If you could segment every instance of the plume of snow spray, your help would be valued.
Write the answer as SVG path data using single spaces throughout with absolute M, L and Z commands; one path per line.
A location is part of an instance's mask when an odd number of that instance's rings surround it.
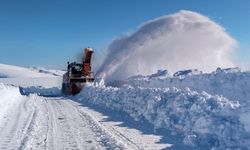
M 218 67 L 233 67 L 234 63 L 231 57 L 233 51 L 237 45 L 236 41 L 225 32 L 224 28 L 211 20 L 207 17 L 195 12 L 183 10 L 180 12 L 154 19 L 145 23 L 134 33 L 128 36 L 122 37 L 115 40 L 110 44 L 107 50 L 108 52 L 107 56 L 99 70 L 98 76 L 105 78 L 106 81 L 119 80 L 124 79 L 130 76 L 139 74 L 144 75 L 153 73 L 160 69 L 166 69 L 173 73 L 174 72 L 181 69 L 198 69 L 207 72 L 214 70 Z

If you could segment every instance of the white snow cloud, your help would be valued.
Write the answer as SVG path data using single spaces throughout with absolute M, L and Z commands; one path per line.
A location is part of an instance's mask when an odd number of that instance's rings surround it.
M 111 43 L 107 49 L 108 53 L 106 58 L 97 75 L 104 77 L 107 80 L 123 79 L 133 75 L 142 74 L 142 75 L 154 73 L 159 69 L 166 69 L 172 72 L 183 69 L 198 69 L 207 72 L 214 70 L 218 67 L 233 67 L 235 65 L 232 59 L 232 54 L 237 45 L 237 43 L 230 35 L 226 33 L 225 29 L 207 17 L 195 12 L 183 10 L 174 14 L 168 15 L 151 20 L 145 23 L 133 34 L 116 39 Z

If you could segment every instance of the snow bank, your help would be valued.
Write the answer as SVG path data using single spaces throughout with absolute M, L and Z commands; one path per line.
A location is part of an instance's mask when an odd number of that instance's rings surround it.
M 233 68 L 223 69 L 219 68 L 210 74 L 201 72 L 196 70 L 192 70 L 180 71 L 174 74 L 174 77 L 170 77 L 162 79 L 162 76 L 156 76 L 153 78 L 149 76 L 139 76 L 130 78 L 122 83 L 131 85 L 129 86 L 140 87 L 161 88 L 176 87 L 181 89 L 185 89 L 187 87 L 193 90 L 200 92 L 204 91 L 208 93 L 213 95 L 217 94 L 218 95 L 222 95 L 227 98 L 231 100 L 235 100 L 240 101 L 241 105 L 245 105 L 250 102 L 250 91 L 249 93 L 250 85 L 250 72 L 243 72 L 238 68 Z
M 51 97 L 60 96 L 62 95 L 61 90 L 59 87 L 46 88 L 42 86 L 32 86 L 30 87 L 19 87 L 19 90 L 22 95 L 26 95 L 35 94 L 41 96 L 47 96 Z
M 250 149 L 250 95 L 249 91 L 250 87 L 250 72 L 243 72 L 238 68 L 233 68 L 223 69 L 219 68 L 210 74 L 195 70 L 189 70 L 179 71 L 172 76 L 165 70 L 161 70 L 154 74 L 145 76 L 140 75 L 132 77 L 126 80 L 118 81 L 114 83 L 120 87 L 106 87 L 103 80 L 98 80 L 92 85 L 84 89 L 77 98 L 84 101 L 118 111 L 123 111 L 127 113 L 136 120 L 146 120 L 154 125 L 155 128 L 164 128 L 169 130 L 174 134 L 183 134 L 183 142 L 187 144 L 196 147 L 204 146 L 209 149 L 213 148 L 220 149 L 224 149 L 228 148 L 233 149 L 237 148 L 244 149 Z
M 0 84 L 0 97 L 1 95 L 0 102 L 0 124 L 1 124 L 3 119 L 4 119 L 6 113 L 9 109 L 10 108 L 15 105 L 15 104 L 20 102 L 23 98 L 23 97 L 19 92 L 18 88 L 12 86 L 8 86 L 1 83 Z
M 99 86 L 89 86 L 84 89 L 77 98 L 81 100 L 113 110 L 126 112 L 136 120 L 146 120 L 154 125 L 155 128 L 164 128 L 170 130 L 174 134 L 184 134 L 183 142 L 189 145 L 196 147 L 204 146 L 210 149 L 215 148 L 223 149 L 230 148 L 236 148 L 234 147 L 243 148 L 250 147 L 250 138 L 249 133 L 247 133 L 242 122 L 240 122 L 240 117 L 236 114 L 240 108 L 239 102 L 233 102 L 222 96 L 213 96 L 205 92 L 196 92 L 189 89 L 165 88 L 147 88 L 126 86 L 119 88 Z

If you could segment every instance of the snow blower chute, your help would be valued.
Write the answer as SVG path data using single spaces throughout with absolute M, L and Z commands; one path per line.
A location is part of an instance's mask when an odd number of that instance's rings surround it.
M 68 65 L 67 72 L 63 75 L 62 92 L 65 94 L 70 95 L 74 95 L 80 92 L 84 86 L 87 82 L 93 82 L 94 80 L 94 75 L 92 71 L 91 73 L 91 57 L 93 53 L 93 49 L 91 48 L 85 48 L 84 50 L 84 54 L 83 58 L 82 63 L 75 63 L 77 62 L 69 63 L 68 61 Z

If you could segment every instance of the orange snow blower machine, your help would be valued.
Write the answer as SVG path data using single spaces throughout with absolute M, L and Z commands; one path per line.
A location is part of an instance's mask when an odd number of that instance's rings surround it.
M 87 82 L 93 82 L 94 80 L 94 75 L 92 71 L 91 73 L 91 57 L 93 53 L 93 49 L 91 48 L 85 48 L 84 51 L 84 55 L 82 61 L 82 63 L 75 63 L 77 62 L 70 63 L 68 62 L 67 72 L 63 75 L 62 92 L 65 94 L 70 95 L 74 95 L 79 93 Z

